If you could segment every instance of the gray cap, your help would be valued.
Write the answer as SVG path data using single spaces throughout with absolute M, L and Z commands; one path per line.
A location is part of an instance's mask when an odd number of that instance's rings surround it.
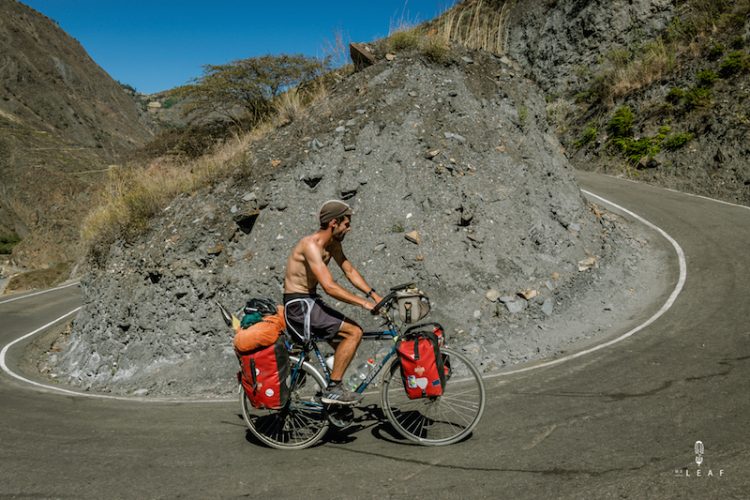
M 319 220 L 321 225 L 325 225 L 332 220 L 342 216 L 351 216 L 353 212 L 350 206 L 345 202 L 338 200 L 329 200 L 322 205 L 319 212 Z

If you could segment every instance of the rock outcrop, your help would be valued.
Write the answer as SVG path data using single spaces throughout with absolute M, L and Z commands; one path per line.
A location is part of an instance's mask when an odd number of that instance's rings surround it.
M 399 53 L 393 61 L 382 61 L 340 82 L 327 99 L 310 108 L 306 117 L 277 130 L 253 147 L 239 179 L 173 201 L 139 242 L 114 244 L 103 268 L 95 269 L 83 281 L 86 302 L 65 348 L 48 361 L 57 378 L 87 388 L 125 393 L 178 394 L 225 394 L 231 391 L 236 366 L 229 333 L 220 320 L 215 300 L 237 309 L 251 296 L 268 296 L 280 300 L 286 256 L 298 238 L 317 230 L 316 211 L 323 202 L 334 197 L 347 200 L 354 206 L 353 229 L 345 241 L 346 255 L 378 290 L 413 280 L 432 298 L 435 313 L 430 318 L 444 323 L 452 338 L 487 369 L 518 360 L 503 347 L 508 332 L 504 326 L 514 311 L 530 326 L 570 306 L 572 296 L 589 286 L 591 273 L 579 270 L 579 262 L 590 257 L 605 266 L 625 237 L 612 219 L 591 208 L 582 197 L 561 148 L 546 121 L 544 100 L 536 85 L 518 73 L 510 62 L 482 52 L 458 53 L 447 65 L 437 65 L 416 54 Z M 369 327 L 372 318 L 348 305 L 340 308 Z

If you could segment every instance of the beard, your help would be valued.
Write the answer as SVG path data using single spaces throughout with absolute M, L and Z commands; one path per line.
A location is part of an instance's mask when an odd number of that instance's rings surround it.
M 341 242 L 344 240 L 346 233 L 342 233 L 340 234 L 334 234 L 333 237 L 336 241 Z

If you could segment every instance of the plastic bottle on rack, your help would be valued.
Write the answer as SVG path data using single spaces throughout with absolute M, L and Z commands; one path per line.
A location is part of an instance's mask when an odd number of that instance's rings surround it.
M 375 353 L 370 359 L 372 360 L 372 365 L 373 369 L 376 366 L 390 353 L 391 349 L 390 344 L 382 347 L 377 351 Z M 376 387 L 379 385 L 380 377 L 376 377 L 370 384 L 370 387 Z
M 327 367 L 331 373 L 333 371 L 334 363 L 334 355 L 330 355 L 325 359 L 325 363 Z
M 364 362 L 358 365 L 356 368 L 346 380 L 347 385 L 351 390 L 355 390 L 366 379 L 375 363 L 373 359 L 369 358 Z

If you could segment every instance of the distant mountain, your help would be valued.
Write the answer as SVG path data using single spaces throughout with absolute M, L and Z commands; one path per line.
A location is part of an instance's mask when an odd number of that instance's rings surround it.
M 22 239 L 12 255 L 18 263 L 32 267 L 75 260 L 79 223 L 89 206 L 92 188 L 100 184 L 106 174 L 107 166 L 118 161 L 128 152 L 143 145 L 152 135 L 137 107 L 136 100 L 93 61 L 80 44 L 64 32 L 53 20 L 14 0 L 0 0 L 0 233 L 16 232 Z

